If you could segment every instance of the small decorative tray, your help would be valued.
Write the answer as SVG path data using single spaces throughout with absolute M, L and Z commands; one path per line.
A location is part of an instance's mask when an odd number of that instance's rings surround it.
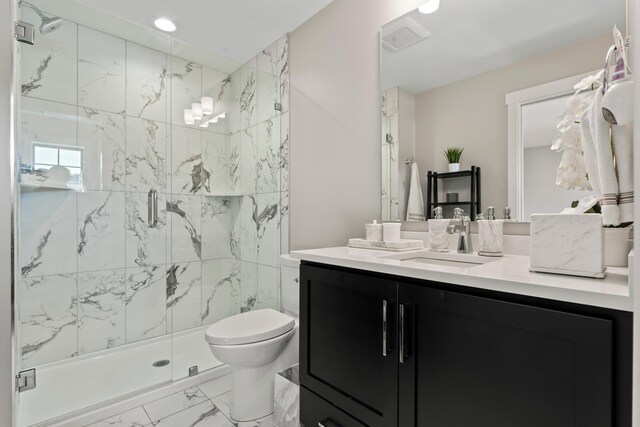
M 399 252 L 423 249 L 425 243 L 421 240 L 416 240 L 402 239 L 398 241 L 391 242 L 379 241 L 371 241 L 359 238 L 351 238 L 349 241 L 348 246 L 353 248 L 374 249 L 393 251 Z

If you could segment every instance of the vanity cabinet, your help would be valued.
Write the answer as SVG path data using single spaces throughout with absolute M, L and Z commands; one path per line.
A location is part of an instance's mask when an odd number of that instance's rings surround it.
M 396 317 L 397 283 L 391 280 L 318 267 L 304 266 L 301 271 L 304 282 L 301 286 L 301 300 L 300 339 L 301 384 L 368 426 L 390 427 L 397 425 L 397 391 L 398 379 Z M 327 414 L 325 425 L 339 422 Z M 306 407 L 305 415 L 310 416 L 312 409 Z M 314 424 L 302 421 L 306 425 L 318 425 L 314 418 Z
M 631 427 L 631 314 L 623 312 L 535 298 L 306 263 L 301 266 L 301 386 L 301 422 L 307 426 L 336 426 L 533 427 L 582 427 Z

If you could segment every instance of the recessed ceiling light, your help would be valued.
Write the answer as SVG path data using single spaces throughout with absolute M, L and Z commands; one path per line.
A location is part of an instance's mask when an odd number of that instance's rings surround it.
M 428 14 L 433 13 L 438 10 L 440 2 L 440 0 L 429 0 L 418 8 L 419 11 L 424 14 Z
M 154 21 L 154 25 L 159 29 L 166 32 L 174 32 L 176 29 L 176 25 L 170 20 L 166 18 L 158 18 Z

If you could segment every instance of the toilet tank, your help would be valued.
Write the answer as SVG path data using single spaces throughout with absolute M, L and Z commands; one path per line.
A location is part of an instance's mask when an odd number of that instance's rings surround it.
M 281 306 L 284 313 L 296 318 L 299 317 L 299 274 L 300 260 L 294 259 L 287 255 L 282 255 L 280 258 L 281 274 Z

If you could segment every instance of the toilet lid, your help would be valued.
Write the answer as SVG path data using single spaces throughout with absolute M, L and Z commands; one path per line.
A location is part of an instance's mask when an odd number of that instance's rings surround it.
M 295 324 L 295 320 L 291 317 L 272 309 L 263 309 L 247 312 L 232 316 L 221 320 L 211 325 L 206 332 L 206 339 L 209 344 L 230 345 L 247 344 L 267 340 L 276 337 L 292 330 Z

